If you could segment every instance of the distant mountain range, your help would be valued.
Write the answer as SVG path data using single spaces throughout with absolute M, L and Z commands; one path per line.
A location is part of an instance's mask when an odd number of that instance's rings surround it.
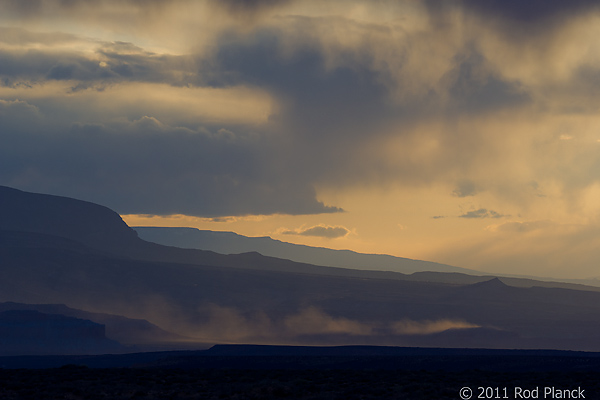
M 0 301 L 33 304 L 59 304 L 93 313 L 105 313 L 146 320 L 166 331 L 193 338 L 198 342 L 337 345 L 348 344 L 441 347 L 516 348 L 544 348 L 578 350 L 600 350 L 597 334 L 600 328 L 600 293 L 583 286 L 553 287 L 561 284 L 527 280 L 471 276 L 457 273 L 421 272 L 410 275 L 387 271 L 370 271 L 319 266 L 251 253 L 224 255 L 215 252 L 166 246 L 144 241 L 114 212 L 102 206 L 63 197 L 34 194 L 0 186 Z
M 365 270 L 389 271 L 407 274 L 426 271 L 437 272 L 453 272 L 476 275 L 488 275 L 472 270 L 433 262 L 376 254 L 363 254 L 348 250 L 338 250 L 287 243 L 267 237 L 247 237 L 231 232 L 221 232 L 182 227 L 132 227 L 143 240 L 164 245 L 195 249 L 208 250 L 223 254 L 235 254 L 251 252 L 257 252 L 266 256 L 281 258 L 303 263 L 325 266 Z
M 411 276 L 378 273 L 378 278 L 401 279 L 462 284 L 482 282 L 495 276 L 502 277 L 506 283 L 519 287 L 543 286 L 600 291 L 600 281 L 592 279 L 559 279 L 501 274 L 492 274 L 434 262 L 410 259 L 381 254 L 365 254 L 347 250 L 339 250 L 288 243 L 267 237 L 248 237 L 232 232 L 203 230 L 187 227 L 146 227 L 132 227 L 143 240 L 168 246 L 211 251 L 223 254 L 236 254 L 256 252 L 266 256 L 292 260 L 301 263 L 365 271 L 393 272 Z

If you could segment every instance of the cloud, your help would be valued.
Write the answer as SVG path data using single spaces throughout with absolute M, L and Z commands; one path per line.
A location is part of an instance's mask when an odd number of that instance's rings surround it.
M 471 181 L 467 180 L 458 183 L 457 188 L 451 193 L 454 195 L 458 197 L 464 197 L 473 196 L 479 192 L 479 190 L 475 183 Z
M 22 132 L 25 125 L 29 125 L 31 127 L 39 128 L 43 120 L 43 117 L 40 113 L 39 108 L 25 101 L 19 100 L 4 100 L 0 99 L 0 125 L 4 130 L 16 133 Z M 5 141 L 5 148 L 15 145 L 14 151 L 17 148 L 16 143 L 21 142 L 24 146 L 24 144 L 16 134 L 15 141 Z M 14 152 L 12 157 L 18 158 L 18 152 Z M 7 153 L 7 157 L 11 157 L 11 155 Z M 2 133 L 0 133 L 0 137 L 2 137 Z
M 212 217 L 227 215 L 272 214 L 305 214 L 339 212 L 339 208 L 327 206 L 316 200 L 316 193 L 309 182 L 290 181 L 284 165 L 269 174 L 262 173 L 263 161 L 271 159 L 270 150 L 257 138 L 245 136 L 243 131 L 233 135 L 206 128 L 194 130 L 169 126 L 151 117 L 143 117 L 138 120 L 110 125 L 96 124 L 75 124 L 65 133 L 48 124 L 43 134 L 36 130 L 1 130 L 0 135 L 11 146 L 3 146 L 0 155 L 5 165 L 0 174 L 0 182 L 24 189 L 47 191 L 98 202 L 125 214 L 133 213 L 167 215 L 179 213 L 189 215 Z M 26 104 L 3 102 L 3 106 L 30 113 L 36 110 Z M 2 120 L 5 126 L 18 125 L 18 114 Z
M 486 19 L 500 19 L 509 26 L 513 26 L 519 24 L 523 29 L 523 25 L 549 24 L 563 22 L 570 19 L 574 16 L 597 11 L 600 7 L 596 1 L 592 0 L 576 0 L 566 3 L 559 0 L 536 0 L 525 3 L 517 0 L 495 0 L 483 2 L 475 0 L 459 0 L 457 4 L 461 4 L 466 10 L 476 13 Z
M 197 73 L 199 67 L 191 56 L 181 56 L 166 54 L 159 54 L 145 50 L 127 42 L 103 42 L 73 35 L 57 33 L 40 33 L 6 28 L 12 46 L 3 48 L 0 44 L 0 58 L 3 62 L 0 66 L 0 76 L 9 81 L 39 82 L 58 80 L 77 82 L 78 86 L 105 85 L 112 85 L 124 82 L 147 82 L 168 84 L 176 86 L 199 85 L 201 79 Z M 26 52 L 21 49 L 28 48 Z M 20 48 L 14 48 L 16 44 Z
M 316 188 L 347 189 L 432 186 L 458 182 L 453 194 L 460 197 L 488 194 L 499 203 L 526 211 L 535 208 L 542 190 L 555 191 L 553 199 L 572 198 L 572 210 L 596 176 L 598 155 L 597 136 L 598 122 L 592 119 L 597 101 L 598 50 L 588 41 L 595 31 L 595 4 L 576 0 L 572 9 L 556 1 L 536 3 L 539 13 L 513 2 L 428 2 L 372 2 L 349 8 L 345 2 L 331 2 L 326 11 L 309 3 L 286 1 L 224 2 L 152 1 L 57 1 L 3 2 L 0 20 L 20 27 L 2 28 L 0 38 L 0 97 L 6 101 L 24 101 L 39 111 L 36 121 L 6 119 L 0 122 L 2 140 L 11 140 L 14 152 L 1 176 L 2 183 L 97 201 L 128 213 L 183 213 L 211 217 L 252 214 L 338 212 L 340 208 L 318 202 Z M 53 151 L 32 156 L 13 131 L 26 132 L 23 137 Z M 498 212 L 474 210 L 461 218 L 500 218 Z M 541 182 L 538 194 L 524 188 L 531 181 Z M 529 22 L 545 29 L 527 31 Z M 251 24 L 239 24 L 240 18 L 249 18 Z M 504 35 L 513 31 L 522 41 Z M 553 140 L 561 135 L 573 140 Z
M 469 49 L 463 54 L 457 55 L 457 64 L 455 68 L 448 73 L 448 79 L 452 79 L 452 83 L 448 90 L 453 99 L 451 106 L 458 109 L 463 113 L 473 113 L 477 114 L 488 111 L 495 111 L 507 107 L 517 107 L 529 103 L 531 99 L 525 90 L 521 88 L 518 82 L 511 82 L 496 74 L 481 54 Z
M 329 238 L 337 238 L 346 236 L 350 232 L 347 228 L 340 226 L 324 226 L 320 225 L 308 228 L 295 230 L 286 230 L 282 232 L 282 234 L 291 235 L 312 236 L 316 237 Z
M 459 218 L 502 218 L 505 216 L 504 215 L 497 213 L 499 212 L 482 208 L 477 210 L 466 212 L 466 213 L 459 216 Z
M 71 13 L 85 12 L 91 9 L 101 10 L 105 8 L 116 7 L 120 6 L 124 8 L 128 7 L 146 11 L 163 9 L 186 1 L 168 0 L 126 0 L 122 1 L 114 0 L 100 0 L 92 2 L 81 0 L 30 0 L 25 2 L 17 0 L 7 0 L 3 2 L 3 7 L 7 13 L 17 17 L 24 18 L 39 17 L 45 13 L 62 13 L 66 12 Z
M 226 12 L 232 14 L 238 18 L 254 19 L 260 14 L 272 10 L 276 10 L 290 3 L 293 0 L 210 0 L 214 5 L 221 8 Z
M 0 99 L 0 112 L 3 117 L 7 120 L 13 118 L 23 120 L 34 117 L 39 118 L 40 116 L 39 109 L 32 105 L 27 103 L 26 101 L 16 100 L 9 101 Z
M 0 27 L 0 43 L 16 46 L 24 46 L 28 48 L 32 45 L 39 45 L 54 46 L 62 44 L 78 42 L 82 39 L 76 35 L 62 32 L 35 32 L 19 27 Z
M 497 226 L 490 227 L 490 229 L 500 231 L 521 233 L 552 229 L 556 229 L 556 224 L 548 220 L 542 221 L 528 221 L 520 222 L 516 221 L 512 222 L 507 222 Z

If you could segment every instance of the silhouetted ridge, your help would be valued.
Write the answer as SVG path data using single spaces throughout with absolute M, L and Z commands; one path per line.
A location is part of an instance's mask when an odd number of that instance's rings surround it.
M 471 285 L 470 286 L 471 289 L 486 290 L 503 290 L 507 288 L 509 288 L 509 286 L 504 283 L 500 278 L 496 277 L 492 278 L 492 279 L 481 282 L 475 283 Z
M 65 197 L 42 194 L 30 193 L 7 187 L 0 186 L 0 229 L 5 230 L 21 231 L 53 235 L 71 239 L 93 248 L 109 250 L 118 252 L 131 242 L 138 240 L 136 232 L 127 226 L 118 214 L 106 207 L 88 202 Z
M 517 294 L 521 296 L 528 294 L 530 289 L 512 287 L 507 285 L 498 278 L 494 278 L 485 281 L 462 286 L 456 289 L 455 293 L 450 297 L 456 300 L 471 301 L 477 298 L 477 301 L 490 300 L 501 300 L 510 296 L 512 299 Z
M 429 271 L 473 273 L 477 272 L 471 270 L 433 262 L 404 258 L 381 254 L 367 254 L 359 253 L 349 250 L 338 250 L 287 243 L 267 237 L 247 237 L 231 232 L 210 231 L 184 227 L 133 227 L 142 239 L 159 244 L 183 248 L 208 250 L 223 254 L 235 254 L 246 253 L 255 251 L 263 255 L 315 265 L 363 270 L 384 271 L 390 271 L 408 274 L 416 272 Z
M 32 311 L 46 314 L 57 315 L 91 321 L 104 327 L 103 333 L 110 339 L 115 340 L 124 344 L 168 341 L 172 341 L 184 339 L 189 339 L 164 330 L 153 324 L 143 319 L 134 319 L 112 314 L 100 313 L 94 313 L 82 310 L 71 308 L 63 304 L 28 304 L 12 302 L 0 303 L 0 312 L 13 311 Z
M 185 263 L 202 265 L 242 267 L 246 265 L 239 265 L 240 259 L 208 251 L 170 247 L 144 241 L 138 237 L 136 232 L 127 225 L 117 213 L 104 206 L 60 196 L 31 193 L 7 187 L 0 186 L 0 231 L 9 236 L 11 231 L 57 236 L 75 241 L 93 249 L 100 250 L 129 258 L 152 261 Z M 254 266 L 260 263 L 261 258 L 268 259 L 257 253 L 250 257 Z M 284 269 L 290 266 L 276 261 L 275 269 Z M 50 242 L 52 239 L 39 237 L 34 240 Z M 295 270 L 299 272 L 303 268 L 295 265 Z
M 55 314 L 46 314 L 33 310 L 8 310 L 0 313 L 0 354 L 96 354 L 111 351 L 120 350 L 121 346 L 116 342 L 105 338 L 105 326 L 92 321 Z
M 38 195 L 0 187 L 0 300 L 24 303 L 58 303 L 103 313 L 121 314 L 150 321 L 184 336 L 191 335 L 202 342 L 237 341 L 325 345 L 346 344 L 417 346 L 543 348 L 599 350 L 598 333 L 600 326 L 600 293 L 560 289 L 508 286 L 499 278 L 471 284 L 420 281 L 394 273 L 397 279 L 388 279 L 389 273 L 322 267 L 263 256 L 256 253 L 224 255 L 206 251 L 169 247 L 146 242 L 135 236 L 117 214 L 101 206 L 57 196 Z M 230 321 L 243 328 L 229 334 Z M 225 315 L 224 321 L 214 315 Z

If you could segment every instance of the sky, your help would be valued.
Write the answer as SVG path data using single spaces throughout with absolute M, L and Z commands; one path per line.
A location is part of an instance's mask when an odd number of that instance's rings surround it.
M 588 0 L 489 0 L 358 1 L 268 0 L 256 1 L 126 0 L 0 0 L 0 184 L 23 190 L 67 196 L 102 204 L 118 212 L 129 225 L 186 226 L 273 238 L 289 242 L 428 260 L 489 272 L 572 278 L 600 277 L 600 35 L 600 2 Z

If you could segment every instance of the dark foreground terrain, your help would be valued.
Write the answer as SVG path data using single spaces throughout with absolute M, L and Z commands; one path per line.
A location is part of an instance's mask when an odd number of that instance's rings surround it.
M 321 347 L 235 345 L 218 345 L 204 351 L 182 351 L 92 356 L 26 356 L 0 357 L 0 399 L 269 399 L 468 399 L 573 398 L 600 399 L 600 354 L 594 353 L 545 350 L 507 350 L 404 348 L 361 346 Z
M 519 372 L 496 372 L 474 371 L 450 372 L 439 371 L 369 370 L 256 370 L 216 369 L 145 369 L 123 368 L 97 369 L 80 366 L 65 366 L 60 368 L 33 370 L 26 369 L 0 370 L 0 398 L 4 400 L 13 399 L 232 399 L 395 399 L 460 399 L 460 388 L 471 387 L 475 399 L 483 391 L 477 387 L 493 388 L 494 394 L 499 393 L 499 397 L 481 397 L 514 399 L 515 386 L 528 390 L 539 388 L 539 398 L 544 398 L 544 387 L 554 387 L 558 389 L 581 390 L 586 399 L 600 399 L 600 372 Z

